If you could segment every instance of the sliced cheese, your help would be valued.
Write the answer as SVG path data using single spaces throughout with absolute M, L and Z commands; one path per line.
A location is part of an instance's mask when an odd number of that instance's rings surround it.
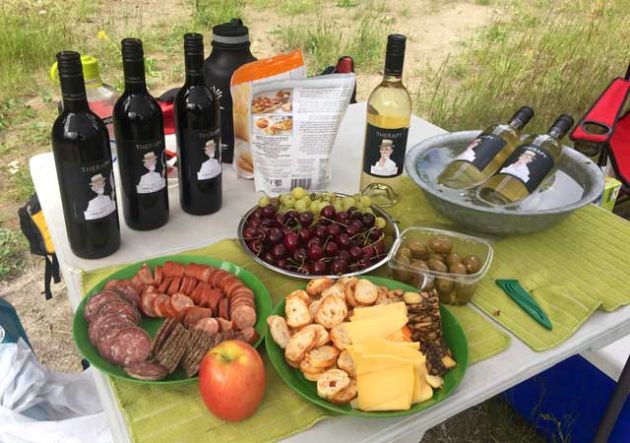
M 358 404 L 359 408 L 366 411 L 395 410 L 405 410 L 410 408 L 412 399 L 415 380 L 414 379 L 414 368 L 412 364 L 408 363 L 404 363 L 397 366 L 380 371 L 361 374 L 357 376 Z
M 351 321 L 377 317 L 384 315 L 393 314 L 399 314 L 401 313 L 406 316 L 407 312 L 406 304 L 403 302 L 396 302 L 398 303 L 385 304 L 381 304 L 368 307 L 356 307 L 353 311 L 353 316 L 351 317 Z
M 407 322 L 407 318 L 406 314 L 400 312 L 387 314 L 377 317 L 370 318 L 344 323 L 344 327 L 349 334 L 353 345 L 360 344 L 369 337 L 379 337 L 384 338 L 392 334 L 403 327 Z
M 431 386 L 427 383 L 426 378 L 427 373 L 426 364 L 420 365 L 414 365 L 414 386 L 412 398 L 412 404 L 420 403 L 427 400 L 431 399 L 433 395 L 433 390 Z

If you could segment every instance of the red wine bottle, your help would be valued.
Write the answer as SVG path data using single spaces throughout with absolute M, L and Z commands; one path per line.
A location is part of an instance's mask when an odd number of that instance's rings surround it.
M 118 155 L 122 192 L 123 213 L 126 223 L 130 228 L 138 230 L 148 230 L 160 227 L 167 223 L 169 216 L 169 209 L 165 159 L 165 147 L 162 112 L 158 103 L 147 91 L 145 75 L 143 49 L 141 39 L 127 38 L 121 41 L 125 86 L 125 90 L 114 106 L 113 121 Z
M 185 83 L 178 92 L 174 102 L 175 125 L 178 148 L 178 168 L 180 199 L 180 205 L 185 212 L 195 215 L 204 215 L 214 213 L 220 209 L 222 202 L 222 187 L 220 106 L 217 95 L 207 88 L 204 82 L 203 67 L 203 38 L 201 34 L 190 33 L 184 36 L 185 63 L 186 77 Z
M 86 94 L 79 52 L 65 51 L 57 54 L 57 58 L 63 104 L 63 111 L 56 119 L 52 128 L 52 145 L 69 243 L 72 250 L 79 257 L 91 259 L 106 257 L 116 251 L 120 245 L 120 235 L 110 143 L 107 128 L 101 119 L 89 109 Z
M 354 73 L 354 64 L 352 56 L 343 56 L 339 58 L 334 70 L 335 73 Z M 356 103 L 356 81 L 355 86 L 351 96 L 350 103 Z

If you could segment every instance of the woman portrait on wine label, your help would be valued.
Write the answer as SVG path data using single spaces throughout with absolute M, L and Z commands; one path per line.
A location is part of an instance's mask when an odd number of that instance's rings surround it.
M 530 163 L 535 159 L 536 155 L 534 152 L 527 150 L 520 154 L 520 155 L 516 161 L 501 169 L 499 173 L 504 173 L 512 175 L 520 179 L 525 183 L 529 182 L 530 176 L 530 171 L 528 165 Z
M 165 184 L 164 175 L 164 168 L 158 173 L 156 170 L 157 162 L 158 158 L 154 152 L 151 151 L 144 154 L 143 159 L 143 166 L 149 171 L 140 177 L 140 181 L 137 185 L 137 192 L 143 194 L 156 192 L 164 188 Z
M 468 161 L 472 163 L 476 158 L 476 154 L 475 148 L 481 143 L 481 139 L 478 138 L 473 140 L 461 154 L 456 157 L 456 160 L 463 160 Z
M 90 188 L 97 196 L 88 201 L 88 206 L 84 213 L 85 220 L 96 220 L 107 216 L 116 210 L 116 205 L 110 196 L 105 194 L 105 188 L 108 180 L 100 173 L 99 173 L 91 177 L 90 184 Z
M 202 163 L 197 175 L 198 180 L 207 180 L 213 178 L 217 176 L 221 173 L 221 165 L 215 157 L 216 149 L 216 143 L 212 140 L 208 140 L 204 147 L 204 153 L 208 156 L 208 160 L 207 160 Z
M 395 162 L 390 159 L 393 152 L 393 141 L 390 139 L 383 139 L 380 146 L 380 157 L 378 161 L 371 167 L 371 174 L 382 176 L 392 176 L 398 174 L 398 168 Z

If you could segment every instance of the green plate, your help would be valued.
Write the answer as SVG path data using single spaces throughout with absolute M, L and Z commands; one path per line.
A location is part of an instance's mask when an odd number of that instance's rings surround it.
M 248 287 L 254 292 L 256 305 L 257 321 L 255 328 L 260 337 L 254 345 L 256 347 L 262 342 L 267 330 L 266 318 L 270 315 L 272 308 L 272 302 L 268 291 L 261 281 L 250 272 L 232 263 L 209 257 L 199 256 L 166 256 L 147 260 L 128 266 L 103 280 L 84 297 L 75 313 L 73 325 L 73 338 L 81 354 L 91 365 L 112 376 L 138 383 L 153 384 L 171 384 L 184 383 L 196 380 L 197 377 L 188 378 L 181 366 L 164 380 L 157 381 L 146 381 L 133 378 L 127 375 L 122 368 L 111 363 L 101 357 L 97 350 L 90 342 L 88 336 L 88 324 L 83 315 L 83 310 L 88 299 L 98 293 L 110 279 L 128 279 L 133 277 L 145 262 L 153 269 L 157 265 L 162 265 L 167 261 L 171 261 L 184 264 L 193 263 L 208 265 L 222 269 L 235 275 Z M 152 338 L 162 323 L 163 319 L 142 316 L 140 325 Z
M 317 394 L 316 383 L 305 379 L 300 371 L 288 365 L 284 357 L 284 352 L 273 340 L 268 330 L 265 342 L 267 353 L 274 367 L 280 376 L 294 391 L 307 400 L 315 404 L 338 414 L 367 417 L 392 417 L 410 415 L 425 410 L 445 399 L 456 389 L 463 377 L 467 367 L 468 357 L 468 346 L 463 330 L 457 320 L 444 306 L 440 306 L 444 338 L 452 352 L 457 365 L 445 374 L 443 387 L 434 391 L 433 397 L 429 400 L 413 405 L 409 410 L 401 411 L 386 411 L 370 412 L 353 409 L 349 404 L 343 405 L 337 405 L 320 398 Z M 417 289 L 403 283 L 388 279 L 376 277 L 362 276 L 374 283 L 393 289 L 399 288 L 408 291 L 417 291 Z M 274 308 L 274 314 L 284 316 L 284 309 L 285 305 L 284 300 Z

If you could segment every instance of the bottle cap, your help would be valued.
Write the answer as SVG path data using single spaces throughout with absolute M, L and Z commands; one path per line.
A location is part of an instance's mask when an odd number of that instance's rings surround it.
M 516 112 L 510 120 L 510 124 L 515 127 L 519 129 L 525 126 L 531 119 L 534 115 L 534 109 L 528 106 L 523 106 Z
M 350 73 L 354 72 L 354 66 L 352 57 L 348 56 L 342 56 L 338 61 L 336 66 L 335 68 L 335 72 L 340 73 Z
M 63 100 L 86 100 L 86 94 L 81 57 L 79 53 L 75 51 L 62 51 L 56 54 L 58 71 Z
M 551 127 L 549 128 L 548 133 L 553 136 L 557 138 L 561 138 L 573 127 L 574 121 L 571 115 L 563 114 L 558 117 Z
M 406 41 L 406 36 L 399 34 L 389 34 L 388 39 L 386 52 L 385 71 L 385 75 L 401 75 L 403 68 L 405 51 Z
M 101 82 L 97 58 L 87 55 L 80 56 L 80 61 L 83 68 L 83 75 L 86 82 L 98 81 L 99 83 Z M 59 83 L 59 70 L 58 66 L 59 62 L 59 54 L 71 53 L 75 51 L 63 51 L 56 55 L 58 61 L 53 64 L 50 71 L 50 77 L 53 82 L 57 84 Z
M 203 56 L 204 49 L 203 44 L 203 38 L 202 34 L 196 33 L 188 33 L 184 35 L 184 50 L 187 55 L 196 55 L 200 54 Z
M 121 42 L 122 57 L 124 61 L 143 61 L 144 58 L 142 42 L 139 38 L 124 38 Z
M 239 45 L 245 43 L 249 43 L 249 38 L 248 29 L 240 18 L 234 18 L 229 22 L 217 25 L 213 27 L 213 31 L 212 44 L 216 43 L 228 45 Z

